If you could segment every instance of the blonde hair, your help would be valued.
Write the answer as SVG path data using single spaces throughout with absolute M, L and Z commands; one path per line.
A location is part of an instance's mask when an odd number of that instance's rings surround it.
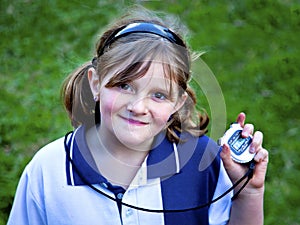
M 105 86 L 108 88 L 132 81 L 145 75 L 149 68 L 152 62 L 157 62 L 162 63 L 166 77 L 178 84 L 181 90 L 180 94 L 186 92 L 189 96 L 184 105 L 180 110 L 173 114 L 166 126 L 168 140 L 177 142 L 180 140 L 179 133 L 185 131 L 195 136 L 200 136 L 207 132 L 207 127 L 209 119 L 206 113 L 196 111 L 196 94 L 188 84 L 191 78 L 190 66 L 191 60 L 191 52 L 177 30 L 182 30 L 178 25 L 174 26 L 166 22 L 164 24 L 162 19 L 151 12 L 147 10 L 139 8 L 138 10 L 132 11 L 118 20 L 107 29 L 100 38 L 96 46 L 96 57 L 90 62 L 84 64 L 68 76 L 63 85 L 62 92 L 62 96 L 66 110 L 74 127 L 84 124 L 88 126 L 95 124 L 95 103 L 89 84 L 86 73 L 90 67 L 94 67 L 101 81 L 109 71 L 116 68 L 120 68 Z M 123 26 L 139 22 L 143 22 L 155 24 L 170 28 L 182 41 L 183 45 L 177 45 L 154 34 L 136 33 L 125 36 L 114 41 L 107 47 L 105 43 L 116 30 Z M 177 21 L 172 18 L 172 22 Z

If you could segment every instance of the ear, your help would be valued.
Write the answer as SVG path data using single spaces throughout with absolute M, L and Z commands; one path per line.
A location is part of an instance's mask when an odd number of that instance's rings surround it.
M 185 91 L 178 99 L 174 108 L 174 112 L 172 114 L 180 110 L 183 106 L 188 96 L 188 95 Z
M 92 67 L 88 69 L 88 74 L 87 72 L 90 87 L 92 92 L 93 96 L 98 98 L 99 99 L 100 88 L 100 84 L 99 77 L 96 72 L 95 68 Z

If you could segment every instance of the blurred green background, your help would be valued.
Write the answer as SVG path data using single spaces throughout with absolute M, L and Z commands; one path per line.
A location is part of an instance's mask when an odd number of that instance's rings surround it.
M 265 209 L 265 225 L 286 224 L 293 225 L 300 224 L 300 131 L 300 115 L 300 80 L 297 76 L 300 71 L 300 1 L 282 0 L 207 1 L 184 0 L 148 1 L 109 1 L 93 0 L 87 1 L 71 0 L 67 1 L 53 0 L 36 1 L 30 0 L 0 0 L 0 152 L 0 224 L 5 224 L 10 210 L 17 183 L 24 167 L 39 148 L 69 131 L 71 127 L 59 97 L 61 84 L 69 72 L 92 57 L 95 42 L 101 28 L 123 12 L 123 9 L 133 4 L 140 4 L 150 9 L 163 11 L 178 16 L 190 30 L 189 43 L 194 50 L 203 50 L 207 52 L 203 58 L 218 79 L 226 101 L 228 124 L 236 119 L 238 112 L 243 111 L 248 115 L 247 121 L 255 124 L 256 128 L 264 132 L 264 145 L 270 152 L 270 161 L 266 184 Z M 210 108 L 200 90 L 199 98 L 200 104 Z

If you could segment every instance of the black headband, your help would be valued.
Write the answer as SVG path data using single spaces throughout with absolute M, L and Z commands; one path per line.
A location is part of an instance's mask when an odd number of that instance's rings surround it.
M 180 38 L 173 32 L 169 29 L 165 27 L 156 24 L 144 22 L 138 22 L 136 23 L 132 23 L 125 26 L 121 27 L 114 32 L 108 37 L 103 46 L 97 53 L 98 53 L 98 57 L 102 55 L 104 51 L 104 49 L 116 40 L 120 38 L 128 35 L 134 33 L 149 33 L 157 35 L 162 37 L 166 39 L 172 43 L 178 44 L 179 45 L 185 47 L 185 45 L 181 38 Z

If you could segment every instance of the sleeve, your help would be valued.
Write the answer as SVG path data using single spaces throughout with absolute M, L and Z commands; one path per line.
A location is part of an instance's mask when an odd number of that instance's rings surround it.
M 228 223 L 230 217 L 231 203 L 231 198 L 234 192 L 230 192 L 222 198 L 211 205 L 209 209 L 209 224 L 212 225 L 224 225 Z M 215 199 L 221 195 L 232 186 L 232 182 L 231 182 L 221 160 L 220 162 L 220 171 L 216 188 L 213 198 L 214 199 Z
M 28 165 L 24 171 L 21 177 L 17 188 L 13 205 L 8 220 L 7 225 L 14 225 L 18 224 L 27 225 L 42 225 L 46 224 L 46 220 L 45 211 L 42 206 L 41 201 L 38 201 L 35 194 L 40 194 L 34 192 L 30 184 L 29 173 Z

